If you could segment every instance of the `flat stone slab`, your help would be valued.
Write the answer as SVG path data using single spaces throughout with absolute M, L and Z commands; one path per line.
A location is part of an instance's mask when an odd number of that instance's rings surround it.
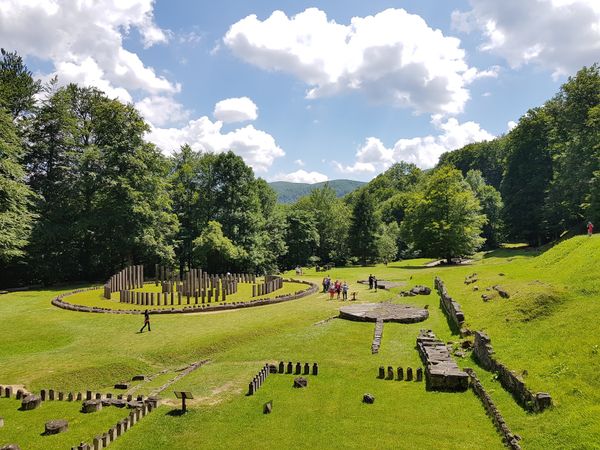
M 380 318 L 384 322 L 413 323 L 420 322 L 426 320 L 429 315 L 428 310 L 409 305 L 402 304 L 380 303 L 366 303 L 347 306 L 340 308 L 340 318 L 349 320 L 375 322 Z

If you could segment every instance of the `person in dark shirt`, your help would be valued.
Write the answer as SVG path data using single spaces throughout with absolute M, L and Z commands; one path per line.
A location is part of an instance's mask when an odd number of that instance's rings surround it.
M 150 318 L 148 309 L 146 309 L 144 313 L 144 325 L 140 330 L 140 332 L 141 334 L 146 327 L 146 326 L 148 327 L 148 331 L 151 331 L 150 324 Z

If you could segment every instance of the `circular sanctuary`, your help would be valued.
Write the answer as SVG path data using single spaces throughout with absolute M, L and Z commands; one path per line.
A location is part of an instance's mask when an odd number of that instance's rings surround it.
M 144 276 L 144 266 L 128 266 L 111 277 L 102 287 L 93 287 L 62 294 L 52 300 L 53 305 L 66 309 L 87 312 L 130 314 L 138 314 L 147 309 L 152 314 L 186 313 L 233 309 L 277 303 L 307 296 L 317 291 L 317 286 L 309 282 L 297 280 L 284 280 L 281 276 L 269 275 L 260 278 L 253 274 L 209 274 L 201 269 L 191 269 L 186 272 L 180 273 L 158 265 L 155 266 L 154 277 L 149 280 Z

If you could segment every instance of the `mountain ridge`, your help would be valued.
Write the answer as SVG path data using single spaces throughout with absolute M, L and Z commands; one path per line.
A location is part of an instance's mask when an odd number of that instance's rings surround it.
M 327 183 L 336 193 L 337 197 L 342 197 L 367 183 L 361 181 L 342 179 L 336 179 L 311 184 L 307 183 L 299 183 L 284 181 L 276 181 L 268 183 L 277 193 L 279 203 L 293 203 L 302 197 L 309 194 L 313 190 L 322 188 Z

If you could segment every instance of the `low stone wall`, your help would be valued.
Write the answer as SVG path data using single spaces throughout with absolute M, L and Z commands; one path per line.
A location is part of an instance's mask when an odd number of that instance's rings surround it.
M 519 441 L 520 437 L 512 433 L 498 409 L 472 369 L 467 368 L 464 370 L 468 373 L 471 382 L 470 384 L 473 391 L 482 402 L 486 411 L 500 434 L 501 434 L 503 442 L 509 449 L 516 450 L 520 450 L 521 448 Z
M 380 348 L 383 331 L 384 323 L 383 319 L 379 318 L 380 319 L 377 319 L 374 331 L 374 335 L 371 348 L 372 354 L 377 354 Z
M 439 277 L 435 277 L 434 285 L 440 297 L 440 303 L 443 309 L 451 321 L 457 328 L 460 332 L 462 336 L 468 334 L 468 331 L 463 328 L 465 318 L 461 308 L 460 304 L 453 300 L 451 296 L 449 295 L 443 281 Z
M 473 352 L 480 365 L 486 370 L 497 373 L 499 381 L 506 390 L 511 393 L 519 405 L 529 411 L 540 412 L 552 405 L 551 396 L 547 393 L 539 392 L 534 394 L 527 388 L 522 380 L 512 371 L 505 366 L 494 359 L 494 351 L 491 345 L 491 339 L 485 334 L 481 332 L 475 332 L 475 336 Z
M 275 304 L 297 299 L 319 292 L 316 284 L 303 280 L 287 279 L 283 281 L 294 282 L 304 284 L 310 286 L 307 289 L 290 294 L 282 295 L 270 298 L 251 300 L 247 302 L 238 302 L 215 304 L 211 305 L 209 304 L 185 306 L 176 308 L 150 309 L 149 314 L 169 314 L 192 313 L 218 311 L 236 309 Z M 63 299 L 78 293 L 103 288 L 95 286 L 88 288 L 75 290 L 68 293 L 62 294 L 54 298 L 51 303 L 60 308 L 73 311 L 97 313 L 120 314 L 143 314 L 142 310 L 125 310 L 100 307 L 91 307 L 69 303 Z
M 426 384 L 428 390 L 455 392 L 460 391 L 467 391 L 469 380 L 467 373 L 461 370 L 452 358 L 448 349 L 444 343 L 436 338 L 435 334 L 430 330 L 421 330 L 417 340 L 417 347 L 422 360 L 425 366 Z

